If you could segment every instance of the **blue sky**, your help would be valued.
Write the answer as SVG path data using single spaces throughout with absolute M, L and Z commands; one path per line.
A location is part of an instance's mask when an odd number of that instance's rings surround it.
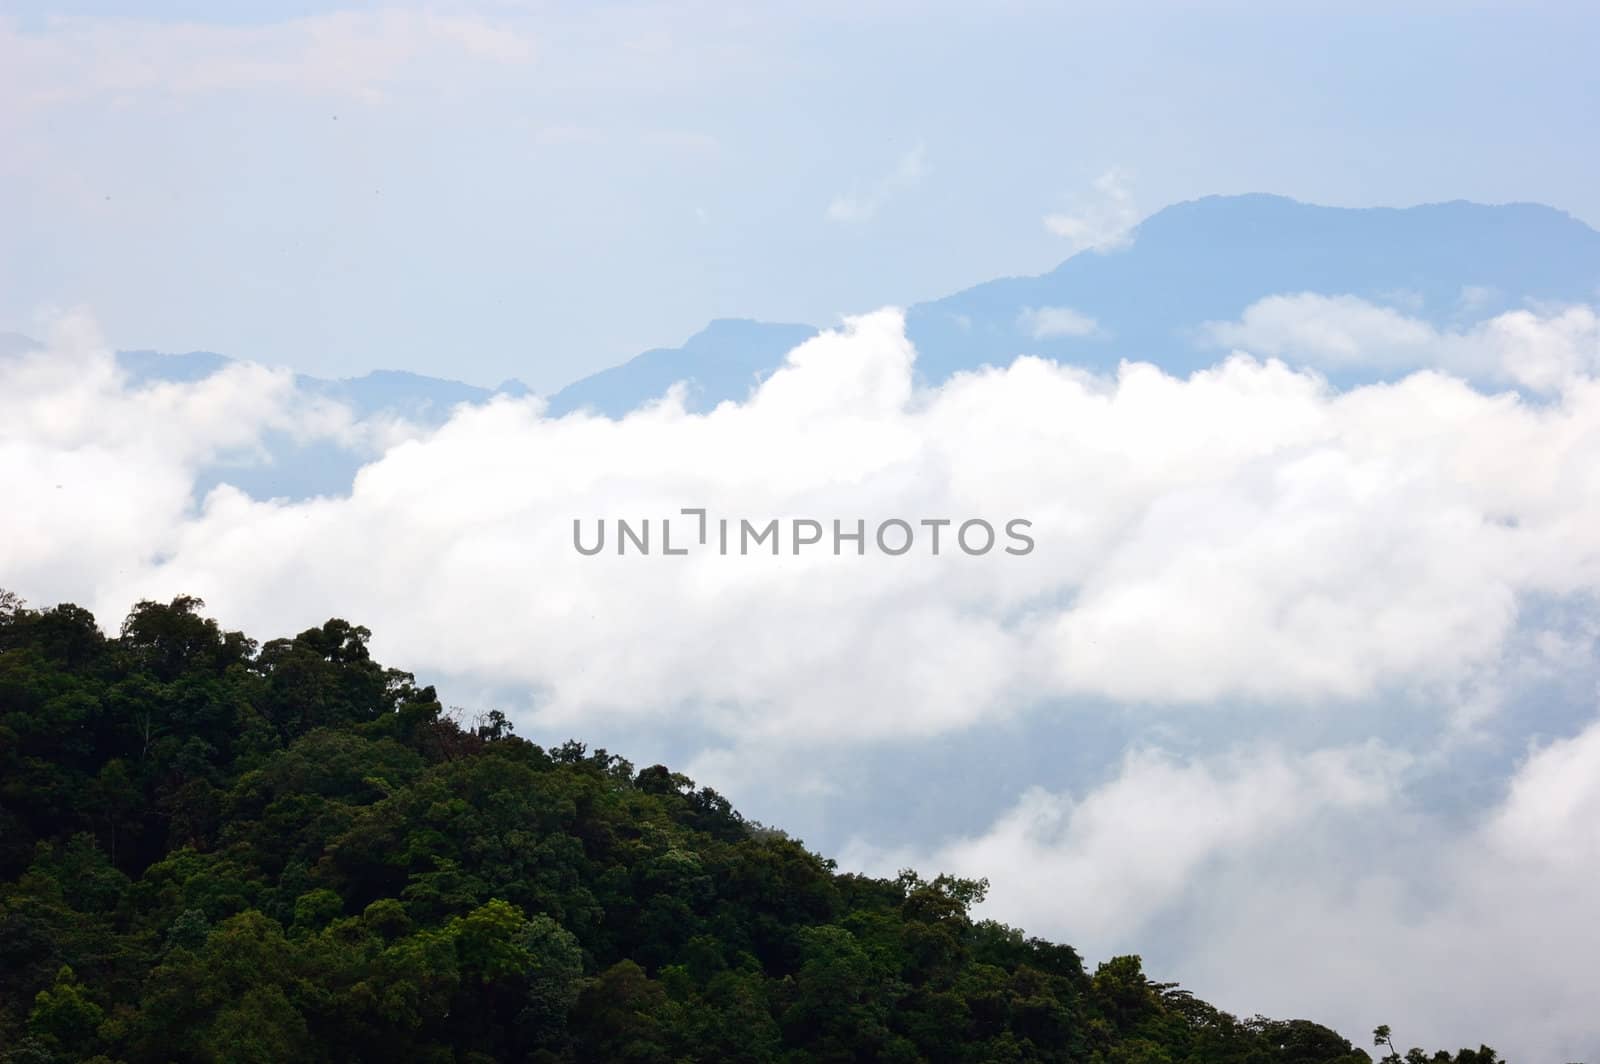
M 6 4 L 0 7 L 0 87 L 12 102 L 0 117 L 1 328 L 31 331 L 53 310 L 88 305 L 115 346 L 216 350 L 330 376 L 396 367 L 490 384 L 512 375 L 546 391 L 651 346 L 678 342 L 717 315 L 830 323 L 841 313 L 935 297 L 995 276 L 1043 271 L 1076 249 L 1044 219 L 1103 207 L 1102 175 L 1116 172 L 1122 209 L 1145 215 L 1171 202 L 1217 192 L 1268 191 L 1340 206 L 1454 200 L 1545 202 L 1600 222 L 1600 148 L 1591 133 L 1600 98 L 1591 49 L 1600 17 L 1586 4 L 1308 4 L 1280 14 L 1266 4 L 984 5 L 982 11 L 907 3 L 788 6 L 443 4 L 425 9 L 227 4 L 225 20 L 202 4 Z

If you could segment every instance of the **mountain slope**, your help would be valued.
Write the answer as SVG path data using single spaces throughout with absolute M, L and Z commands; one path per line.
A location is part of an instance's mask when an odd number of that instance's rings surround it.
M 1339 1034 L 1309 1021 L 1239 1020 L 1143 973 L 1138 957 L 1115 957 L 1089 971 L 1075 951 L 971 914 L 987 884 L 942 876 L 877 879 L 845 874 L 782 833 L 745 820 L 720 795 L 660 766 L 644 768 L 573 742 L 546 749 L 517 737 L 496 712 L 467 726 L 444 714 L 432 690 L 370 660 L 367 631 L 339 620 L 263 645 L 199 616 L 195 599 L 138 604 L 114 639 L 82 608 L 27 609 L 0 591 L 0 1047 L 7 1062 L 590 1061 L 604 1062 L 1011 1061 L 1365 1064 L 1370 1059 Z M 1498 1064 L 1492 1049 L 1435 1057 L 1444 1064 Z
M 1251 303 L 1271 295 L 1304 292 L 1356 295 L 1377 302 L 1400 302 L 1408 314 L 1443 326 L 1456 318 L 1469 296 L 1474 315 L 1486 316 L 1531 300 L 1558 302 L 1593 301 L 1600 292 L 1600 233 L 1562 212 L 1536 205 L 1486 206 L 1461 202 L 1405 208 L 1346 209 L 1308 205 L 1273 195 L 1212 197 L 1172 206 L 1150 217 L 1133 232 L 1131 247 L 1104 253 L 1082 252 L 1040 277 L 996 280 L 909 310 L 908 329 L 919 350 L 921 371 L 933 382 L 986 362 L 1002 364 L 1025 352 L 1108 368 L 1124 357 L 1149 360 L 1180 374 L 1211 363 L 1218 354 L 1197 344 L 1194 330 L 1207 321 L 1234 319 Z M 1025 312 L 1049 307 L 1068 308 L 1097 323 L 1095 332 L 1082 335 L 1035 335 Z
M 786 353 L 818 331 L 813 326 L 766 323 L 741 319 L 717 319 L 678 348 L 655 349 L 567 386 L 551 397 L 549 411 L 555 417 L 583 408 L 616 418 L 665 393 L 672 385 L 681 381 L 687 385 L 686 404 L 692 409 L 708 409 L 724 399 L 743 399 L 763 378 L 781 364 Z
M 1181 374 L 1213 363 L 1219 352 L 1202 344 L 1199 329 L 1205 322 L 1235 319 L 1255 301 L 1287 292 L 1350 295 L 1402 307 L 1405 313 L 1440 326 L 1458 323 L 1469 309 L 1475 320 L 1531 302 L 1572 303 L 1600 298 L 1600 233 L 1559 210 L 1532 204 L 1490 206 L 1458 202 L 1403 208 L 1337 208 L 1305 204 L 1276 195 L 1213 196 L 1168 207 L 1142 222 L 1121 250 L 1080 252 L 1043 276 L 996 279 L 907 310 L 907 332 L 918 349 L 918 371 L 925 383 L 940 383 L 955 373 L 1032 354 L 1106 370 L 1125 358 L 1150 361 Z M 688 345 L 671 358 L 639 359 L 577 382 L 561 394 L 582 395 L 594 390 L 633 401 L 660 395 L 673 378 L 698 380 L 701 405 L 744 397 L 752 380 L 780 366 L 783 351 L 767 351 L 753 342 L 736 378 L 711 372 L 716 364 Z M 750 337 L 762 336 L 754 322 L 743 323 Z M 621 413 L 614 400 L 602 412 Z

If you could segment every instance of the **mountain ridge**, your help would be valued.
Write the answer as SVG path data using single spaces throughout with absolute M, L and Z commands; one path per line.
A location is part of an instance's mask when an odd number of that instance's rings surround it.
M 918 353 L 916 372 L 920 384 L 937 385 L 959 371 L 1006 364 L 1023 353 L 1108 372 L 1124 359 L 1148 361 L 1181 376 L 1214 363 L 1218 348 L 1199 342 L 1207 323 L 1237 319 L 1249 306 L 1270 296 L 1301 293 L 1356 297 L 1389 307 L 1401 302 L 1404 313 L 1443 330 L 1460 324 L 1469 293 L 1477 320 L 1529 304 L 1588 303 L 1600 296 L 1600 233 L 1568 212 L 1538 203 L 1481 204 L 1461 199 L 1403 207 L 1328 207 L 1268 193 L 1208 196 L 1167 206 L 1138 222 L 1122 247 L 1077 252 L 1044 273 L 993 278 L 906 308 L 906 330 Z M 744 399 L 801 342 L 820 331 L 818 325 L 717 317 L 676 347 L 657 347 L 570 383 L 547 396 L 547 414 L 557 417 L 584 410 L 616 419 L 683 382 L 686 408 L 703 412 L 724 401 Z M 531 392 L 515 378 L 492 388 L 404 371 L 379 369 L 359 377 L 330 380 L 301 374 L 296 378 L 305 390 L 349 404 L 357 416 L 396 415 L 430 427 L 442 423 L 456 405 Z M 307 446 L 285 439 L 270 442 L 271 463 L 215 469 L 201 486 L 226 478 L 256 497 L 342 493 L 363 459 L 330 446 Z M 166 356 L 153 351 L 121 351 L 117 357 L 134 382 L 196 379 L 232 361 L 211 351 Z M 1378 370 L 1330 372 L 1332 382 L 1343 387 L 1383 379 Z M 28 340 L 16 334 L 0 335 L 0 357 Z
M 1192 238 L 1252 232 L 1267 222 L 1280 223 L 1293 214 L 1338 222 L 1338 228 L 1361 230 L 1344 223 L 1414 222 L 1447 216 L 1453 222 L 1465 216 L 1497 222 L 1515 219 L 1524 235 L 1530 222 L 1550 237 L 1558 227 L 1568 239 L 1587 243 L 1592 260 L 1582 272 L 1588 279 L 1565 284 L 1556 278 L 1573 276 L 1560 261 L 1545 279 L 1569 298 L 1593 298 L 1600 283 L 1600 233 L 1566 210 L 1528 200 L 1494 204 L 1456 199 L 1405 206 L 1344 207 L 1316 204 L 1272 193 L 1212 194 L 1167 205 L 1132 227 L 1128 246 L 1103 251 L 1088 249 L 1070 255 L 1043 273 L 1006 275 L 984 280 L 939 297 L 907 305 L 914 342 L 920 325 L 938 347 L 941 337 L 925 321 L 930 315 L 968 306 L 996 292 L 1021 293 L 1033 302 L 1062 293 L 1056 282 L 1073 284 L 1084 271 L 1100 269 L 1154 241 L 1167 241 L 1176 233 Z M 691 397 L 708 403 L 741 396 L 732 390 L 750 386 L 776 366 L 774 348 L 822 331 L 816 324 L 766 321 L 744 317 L 717 317 L 677 346 L 656 347 L 572 381 L 548 394 L 550 412 L 556 416 L 586 407 L 615 417 L 660 394 L 679 380 L 695 381 L 694 368 L 712 369 L 712 387 L 691 388 Z M 324 394 L 353 401 L 362 412 L 375 412 L 384 403 L 435 406 L 456 401 L 481 402 L 497 394 L 526 395 L 534 392 L 514 377 L 490 388 L 424 373 L 378 368 L 356 377 L 330 378 L 297 373 L 298 381 Z M 166 353 L 148 349 L 118 350 L 119 361 L 135 381 L 195 379 L 236 360 L 212 351 Z M 19 333 L 0 333 L 0 356 L 41 344 Z M 1462 230 L 1432 230 L 1427 235 L 1447 245 L 1456 243 Z M 1325 280 L 1321 287 L 1279 283 L 1279 291 L 1328 291 Z M 734 344 L 754 345 L 755 355 L 729 359 Z M 1467 235 L 1480 240 L 1495 227 L 1479 226 Z M 1036 337 L 1034 346 L 1076 348 Z M 731 367 L 696 363 L 707 358 L 732 362 Z M 1341 286 L 1346 289 L 1381 287 L 1370 283 Z M 1266 245 L 1252 241 L 1242 246 L 1255 251 Z M 1257 212 L 1254 218 L 1240 218 L 1242 208 Z M 1221 218 L 1223 229 L 1206 224 Z
M 1147 973 L 1138 955 L 1113 956 L 1091 969 L 1075 949 L 978 915 L 989 881 L 903 871 L 892 879 L 848 873 L 785 833 L 742 817 L 723 795 L 659 764 L 644 767 L 573 740 L 544 747 L 522 738 L 498 710 L 467 721 L 444 710 L 434 689 L 371 658 L 368 629 L 336 618 L 292 637 L 258 641 L 202 615 L 196 598 L 138 602 L 114 637 L 74 604 L 33 610 L 0 589 L 0 672 L 12 697 L 0 700 L 0 778 L 8 781 L 0 838 L 0 1041 L 7 1061 L 468 1061 L 798 1064 L 803 1061 L 997 1062 L 1231 1061 L 1240 1064 L 1371 1064 L 1371 1056 L 1333 1029 L 1306 1019 L 1239 1018 Z M 1483 1047 L 1405 1058 L 1430 1064 L 1504 1064 Z

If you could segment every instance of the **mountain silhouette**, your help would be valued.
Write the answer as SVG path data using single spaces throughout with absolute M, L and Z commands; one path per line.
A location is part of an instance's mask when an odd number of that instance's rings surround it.
M 1121 248 L 1077 253 L 1046 274 L 996 279 L 907 309 L 907 329 L 918 350 L 917 372 L 922 384 L 937 384 L 958 373 L 1032 354 L 1104 371 L 1126 358 L 1152 362 L 1177 375 L 1214 364 L 1221 352 L 1205 342 L 1205 323 L 1237 319 L 1250 305 L 1269 296 L 1298 293 L 1358 296 L 1443 328 L 1464 325 L 1516 307 L 1593 302 L 1600 297 L 1600 233 L 1565 212 L 1535 204 L 1484 205 L 1460 201 L 1403 208 L 1319 207 L 1272 194 L 1207 197 L 1170 206 L 1144 220 Z M 724 401 L 744 399 L 797 345 L 818 331 L 815 325 L 718 318 L 679 346 L 654 349 L 570 384 L 548 397 L 548 414 L 559 417 L 579 410 L 617 418 L 681 385 L 687 408 L 703 412 Z M 405 372 L 382 370 L 347 380 L 298 377 L 302 388 L 348 404 L 359 417 L 387 413 L 427 425 L 441 424 L 456 405 L 529 392 L 515 379 L 490 388 Z M 326 442 L 303 444 L 286 437 L 266 440 L 272 462 L 216 466 L 202 477 L 200 488 L 225 480 L 258 497 L 343 493 L 364 458 Z M 227 357 L 207 352 L 172 355 L 126 350 L 117 355 L 131 382 L 201 379 L 228 364 Z M 0 358 L 39 346 L 18 334 L 0 334 Z M 1337 385 L 1362 383 L 1382 375 L 1371 369 L 1332 374 Z

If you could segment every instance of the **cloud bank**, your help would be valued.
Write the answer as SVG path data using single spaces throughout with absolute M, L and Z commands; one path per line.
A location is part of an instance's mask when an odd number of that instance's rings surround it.
M 1335 393 L 1316 376 L 1238 354 L 1185 380 L 1133 362 L 1108 379 L 1030 358 L 917 393 L 899 313 L 859 317 L 805 345 L 745 403 L 689 415 L 674 395 L 619 421 L 581 415 L 546 420 L 534 399 L 463 408 L 437 432 L 404 440 L 362 470 L 349 497 L 290 503 L 254 500 L 225 485 L 192 503 L 184 487 L 201 457 L 273 428 L 331 432 L 328 407 L 295 404 L 288 384 L 254 367 L 200 384 L 121 392 L 104 376 L 53 376 L 38 366 L 68 366 L 60 356 L 10 369 L 7 450 L 29 503 L 9 515 L 7 578 L 35 597 L 54 593 L 45 573 L 69 570 L 113 616 L 135 597 L 181 587 L 204 596 L 233 623 L 279 629 L 345 610 L 385 633 L 390 657 L 539 689 L 545 719 L 713 711 L 728 729 L 820 738 L 838 726 L 865 737 L 955 729 L 1058 695 L 1198 705 L 1225 697 L 1300 703 L 1374 696 L 1398 685 L 1448 685 L 1495 662 L 1526 594 L 1591 595 L 1600 584 L 1599 390 L 1589 376 L 1564 376 L 1551 403 L 1536 406 L 1427 371 L 1390 385 Z M 582 557 L 572 548 L 572 521 L 670 516 L 686 506 L 736 518 L 1031 520 L 1038 547 L 1028 556 L 967 556 Z M 1529 360 L 1559 361 L 1560 317 L 1523 330 Z M 56 506 L 56 482 L 84 490 L 101 519 Z
M 1458 330 L 1442 330 L 1395 310 L 1354 297 L 1302 293 L 1268 297 L 1249 306 L 1237 322 L 1207 322 L 1200 331 L 1204 340 L 1217 347 L 1242 349 L 1263 356 L 1295 359 L 1327 369 L 1372 368 L 1391 371 L 1430 368 L 1542 392 L 1557 390 L 1575 375 L 1595 373 L 1600 367 L 1600 321 L 1593 308 L 1579 306 L 1539 313 L 1531 310 L 1512 311 Z
M 1134 361 L 1103 377 L 1030 357 L 919 390 L 900 312 L 865 314 L 804 344 L 745 402 L 688 414 L 677 392 L 618 421 L 580 413 L 552 420 L 536 398 L 462 407 L 438 430 L 357 421 L 342 407 L 298 393 L 289 375 L 245 364 L 198 383 L 132 387 L 82 319 L 66 319 L 45 352 L 0 359 L 0 462 L 13 498 L 0 515 L 0 583 L 36 602 L 76 599 L 112 622 L 137 598 L 197 593 L 226 624 L 276 635 L 341 615 L 373 627 L 378 657 L 470 688 L 516 692 L 524 725 L 565 734 L 608 725 L 668 728 L 702 737 L 702 764 L 786 765 L 802 749 L 886 748 L 1102 707 L 1155 724 L 1129 749 L 1106 749 L 1111 779 L 1021 781 L 982 831 L 889 846 L 866 825 L 848 857 L 865 868 L 906 861 L 994 878 L 993 913 L 1100 951 L 1170 941 L 1172 973 L 1221 999 L 1340 1019 L 1352 1032 L 1404 1013 L 1432 1040 L 1489 1036 L 1523 1052 L 1594 1052 L 1600 1032 L 1571 989 L 1588 969 L 1586 886 L 1600 869 L 1595 786 L 1600 737 L 1592 688 L 1562 717 L 1536 713 L 1539 676 L 1592 669 L 1600 584 L 1600 404 L 1590 307 L 1517 311 L 1448 333 L 1352 300 L 1285 295 L 1210 329 L 1207 340 L 1240 350 L 1183 379 Z M 1037 547 L 1026 556 L 908 553 L 578 554 L 572 522 L 674 518 L 686 506 L 748 520 L 1030 519 Z M 247 459 L 275 432 L 371 452 L 347 497 L 257 500 L 225 484 L 196 499 L 198 473 L 220 458 Z M 1427 788 L 1457 775 L 1495 720 L 1518 721 L 1520 755 L 1497 768 L 1486 800 L 1446 810 Z M 1397 381 L 1338 391 L 1314 369 L 1367 359 L 1420 368 Z M 1205 721 L 1243 712 L 1278 725 L 1221 740 Z M 1467 368 L 1526 385 L 1538 399 L 1469 385 Z
M 1033 787 L 986 831 L 926 850 L 877 849 L 861 839 L 846 849 L 843 864 L 885 874 L 907 865 L 993 879 L 987 914 L 1082 945 L 1093 957 L 1157 946 L 1182 971 L 1185 983 L 1210 1000 L 1280 1015 L 1313 1014 L 1352 1038 L 1393 1017 L 1405 1018 L 1404 1042 L 1458 1047 L 1471 1038 L 1486 1039 L 1514 1060 L 1592 1060 L 1600 1038 L 1584 973 L 1600 942 L 1588 899 L 1600 868 L 1600 723 L 1598 719 L 1578 735 L 1534 749 L 1513 774 L 1502 802 L 1466 826 L 1446 824 L 1409 798 L 1402 784 L 1407 757 L 1374 744 L 1297 753 L 1260 745 L 1184 761 L 1149 749 L 1128 754 L 1114 780 L 1080 797 Z

